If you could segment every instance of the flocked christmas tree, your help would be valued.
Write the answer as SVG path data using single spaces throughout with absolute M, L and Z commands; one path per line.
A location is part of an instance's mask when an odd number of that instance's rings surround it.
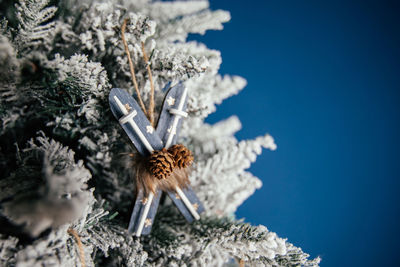
M 16 3 L 1 0 L 0 51 L 0 201 L 1 205 L 0 266 L 141 266 L 217 266 L 243 264 L 250 266 L 317 266 L 320 259 L 308 260 L 309 255 L 261 226 L 254 226 L 235 220 L 234 213 L 239 205 L 261 185 L 261 181 L 246 170 L 263 148 L 274 150 L 276 146 L 272 137 L 267 135 L 251 140 L 238 142 L 233 135 L 241 126 L 236 116 L 214 125 L 205 124 L 204 120 L 222 100 L 240 91 L 247 84 L 242 77 L 220 76 L 218 70 L 222 60 L 219 51 L 207 49 L 203 44 L 186 41 L 188 34 L 223 28 L 221 24 L 231 19 L 227 11 L 209 11 L 207 1 L 152 2 L 144 0 L 82 1 L 22 0 Z M 108 103 L 108 95 L 112 87 L 126 88 L 135 98 L 128 61 L 121 38 L 121 24 L 127 18 L 126 37 L 144 103 L 149 101 L 150 83 L 141 47 L 142 41 L 149 52 L 149 63 L 154 79 L 156 111 L 160 109 L 165 92 L 161 89 L 169 82 L 183 81 L 188 91 L 188 117 L 183 124 L 178 141 L 192 150 L 195 160 L 190 180 L 194 190 L 203 203 L 206 210 L 199 221 L 189 225 L 167 198 L 160 206 L 151 234 L 140 239 L 128 234 L 126 230 L 134 198 L 135 186 L 132 176 L 136 168 L 130 156 L 133 149 L 111 112 Z

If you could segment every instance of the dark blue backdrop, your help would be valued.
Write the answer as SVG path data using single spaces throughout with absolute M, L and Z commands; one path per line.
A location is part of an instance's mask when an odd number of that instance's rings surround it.
M 237 113 L 243 124 L 243 129 L 236 135 L 240 139 L 252 138 L 267 132 L 274 136 L 278 147 L 275 152 L 265 151 L 250 170 L 263 180 L 263 188 L 259 190 L 239 208 L 237 215 L 254 224 L 263 224 L 313 256 L 322 256 L 322 266 L 393 266 L 398 264 L 400 229 L 398 225 L 399 211 L 399 141 L 400 19 L 399 1 L 267 1 L 228 1 L 211 0 L 211 8 L 230 10 L 232 18 L 223 31 L 209 32 L 204 36 L 192 36 L 212 48 L 222 51 L 223 62 L 220 72 L 244 76 L 248 81 L 248 86 L 238 95 L 226 100 L 208 120 L 212 123 Z

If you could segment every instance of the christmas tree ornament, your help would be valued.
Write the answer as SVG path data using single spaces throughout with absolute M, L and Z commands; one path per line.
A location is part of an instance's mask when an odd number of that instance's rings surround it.
M 131 77 L 140 105 L 136 101 L 128 92 L 118 88 L 112 89 L 109 95 L 109 102 L 113 114 L 118 120 L 140 155 L 136 160 L 136 199 L 127 231 L 138 236 L 150 234 L 161 196 L 163 191 L 167 192 L 169 196 L 188 222 L 200 219 L 200 214 L 205 209 L 189 185 L 188 174 L 188 167 L 193 161 L 193 157 L 190 151 L 182 145 L 175 145 L 182 122 L 182 118 L 187 117 L 187 90 L 181 83 L 170 88 L 165 95 L 156 129 L 154 129 L 154 87 L 151 70 L 145 48 L 144 42 L 141 42 L 141 48 L 150 83 L 150 93 L 149 106 L 147 111 L 142 100 L 127 42 L 125 36 L 125 32 L 128 19 L 124 19 L 121 29 L 121 37 L 128 60 Z
M 187 169 L 193 161 L 193 157 L 190 151 L 181 144 L 175 145 L 183 118 L 187 117 L 186 107 L 187 97 L 187 90 L 181 82 L 168 90 L 163 103 L 156 130 L 152 125 L 133 97 L 127 92 L 118 88 L 112 89 L 109 96 L 111 110 L 141 156 L 137 165 L 136 178 L 137 194 L 129 225 L 127 230 L 137 236 L 149 234 L 156 214 L 162 192 L 165 191 L 188 222 L 199 219 L 204 208 L 189 184 Z

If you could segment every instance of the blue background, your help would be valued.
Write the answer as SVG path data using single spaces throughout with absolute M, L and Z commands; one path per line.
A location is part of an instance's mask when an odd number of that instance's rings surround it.
M 191 36 L 214 49 L 221 50 L 223 61 L 220 73 L 239 75 L 247 79 L 248 85 L 240 94 L 224 101 L 207 120 L 212 123 L 237 113 L 244 127 L 236 136 L 241 140 L 255 137 L 268 132 L 275 138 L 278 148 L 275 152 L 265 150 L 250 170 L 263 181 L 263 186 L 238 209 L 237 216 L 255 225 L 262 224 L 314 256 L 322 256 L 322 266 L 392 266 L 398 265 L 400 252 L 399 203 L 399 142 L 400 20 L 399 1 L 227 1 L 211 0 L 211 9 L 222 9 L 231 11 L 232 18 L 223 31 L 212 31 L 203 36 Z

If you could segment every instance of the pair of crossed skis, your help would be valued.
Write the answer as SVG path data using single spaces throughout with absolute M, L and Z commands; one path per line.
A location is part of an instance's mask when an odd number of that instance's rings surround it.
M 186 111 L 187 105 L 187 89 L 181 83 L 169 89 L 164 99 L 161 112 L 155 130 L 136 101 L 129 93 L 124 90 L 117 88 L 112 89 L 109 96 L 110 105 L 112 112 L 140 154 L 144 156 L 149 156 L 155 150 L 167 149 L 176 143 L 178 134 L 182 123 L 182 119 L 188 115 Z M 144 192 L 141 188 L 136 197 L 128 228 L 128 232 L 133 233 L 138 237 L 142 235 L 148 235 L 151 230 L 160 200 L 162 193 L 161 189 L 156 189 L 156 193 L 150 192 L 145 197 Z M 166 192 L 176 206 L 189 223 L 200 218 L 200 213 L 204 211 L 203 206 L 190 186 L 184 188 L 175 187 L 175 191 L 168 191 Z

